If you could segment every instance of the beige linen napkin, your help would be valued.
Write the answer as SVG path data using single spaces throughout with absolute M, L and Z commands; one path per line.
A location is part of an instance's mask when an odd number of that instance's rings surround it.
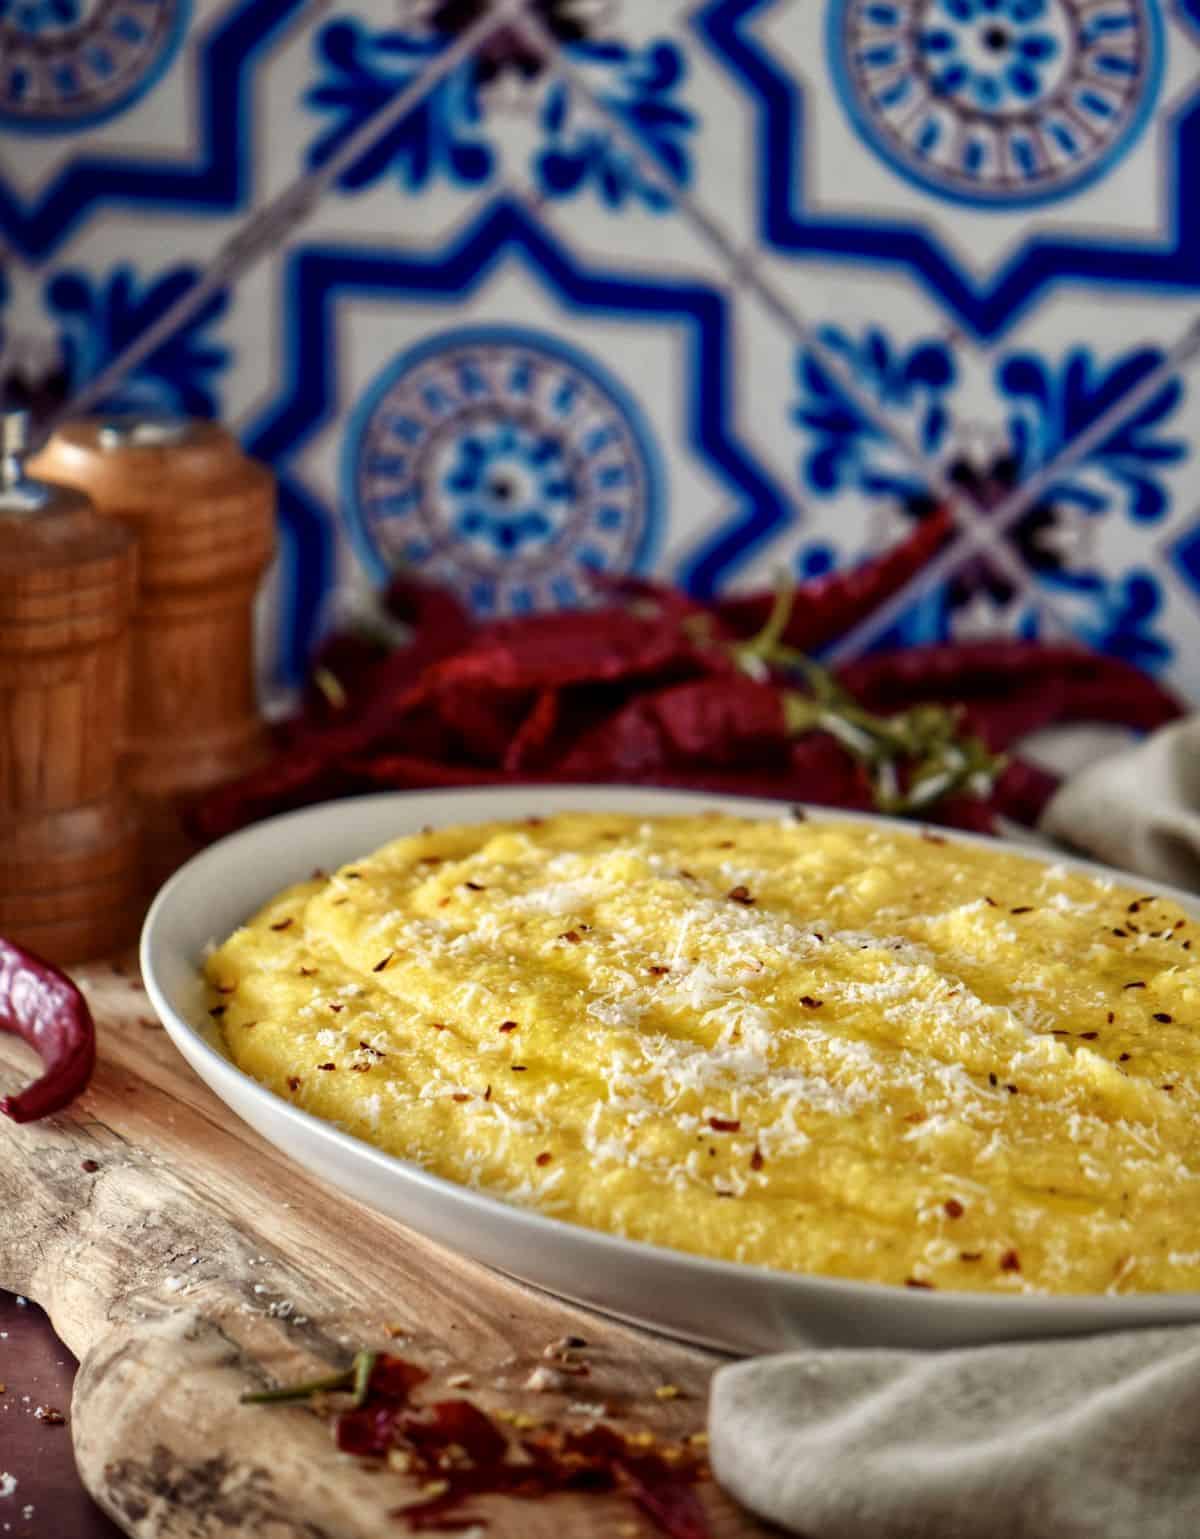
M 1100 760 L 1069 778 L 1047 805 L 1039 825 L 1039 831 L 1105 862 L 1180 887 L 1200 891 L 1200 716 L 1193 716 L 1163 728 L 1135 746 Z
M 712 1383 L 709 1430 L 715 1478 L 745 1507 L 805 1539 L 1196 1539 L 1200 1534 L 1200 1327 L 1175 1327 L 1085 1338 L 929 1353 L 880 1350 L 809 1350 L 740 1362 L 719 1370 Z

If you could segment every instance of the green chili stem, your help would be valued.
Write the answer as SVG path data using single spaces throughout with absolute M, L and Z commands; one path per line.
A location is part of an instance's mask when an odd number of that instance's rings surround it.
M 339 1373 L 314 1380 L 269 1390 L 247 1393 L 239 1397 L 239 1404 L 265 1404 L 301 1401 L 320 1393 L 352 1391 L 355 1408 L 361 1406 L 365 1401 L 372 1372 L 378 1357 L 377 1353 L 363 1350 L 356 1353 L 350 1367 Z

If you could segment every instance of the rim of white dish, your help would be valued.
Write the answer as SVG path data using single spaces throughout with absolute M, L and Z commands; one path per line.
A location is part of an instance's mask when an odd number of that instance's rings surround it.
M 655 1257 L 664 1262 L 685 1263 L 698 1282 L 708 1279 L 727 1283 L 754 1277 L 774 1286 L 793 1287 L 799 1298 L 814 1288 L 833 1289 L 848 1301 L 885 1302 L 901 1312 L 1012 1314 L 1015 1310 L 1064 1322 L 1094 1313 L 1096 1329 L 1118 1328 L 1121 1305 L 1146 1307 L 1147 1301 L 1176 1302 L 1197 1298 L 1197 1292 L 1030 1294 L 942 1289 L 909 1289 L 900 1285 L 730 1261 L 616 1235 L 548 1215 L 440 1176 L 411 1161 L 389 1153 L 284 1100 L 240 1068 L 211 1041 L 207 1031 L 179 1012 L 157 974 L 153 955 L 163 917 L 194 884 L 202 886 L 271 831 L 334 815 L 333 809 L 384 812 L 418 800 L 444 802 L 448 815 L 440 826 L 497 821 L 553 811 L 588 811 L 655 815 L 644 804 L 661 801 L 663 816 L 722 810 L 759 820 L 789 820 L 794 807 L 810 820 L 888 827 L 912 834 L 931 833 L 947 841 L 1017 854 L 1044 866 L 1059 866 L 1125 885 L 1140 883 L 1138 875 L 1086 859 L 1007 839 L 898 818 L 803 803 L 673 788 L 532 783 L 511 787 L 475 787 L 393 791 L 324 802 L 259 821 L 212 844 L 187 861 L 160 889 L 147 912 L 140 937 L 139 962 L 147 994 L 170 1034 L 183 1033 L 219 1079 L 236 1083 L 294 1126 L 389 1175 L 397 1175 L 430 1194 L 484 1214 L 500 1212 L 518 1235 L 559 1238 L 566 1231 L 612 1259 Z M 1200 896 L 1157 882 L 1154 894 L 1173 900 L 1200 920 Z M 280 889 L 269 885 L 257 907 Z M 198 974 L 203 956 L 189 959 Z M 418 830 L 397 828 L 391 838 Z

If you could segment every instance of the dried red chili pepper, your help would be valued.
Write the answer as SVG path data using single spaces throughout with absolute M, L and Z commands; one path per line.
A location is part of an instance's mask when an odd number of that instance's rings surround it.
M 856 567 L 799 583 L 783 641 L 786 645 L 805 652 L 818 651 L 846 633 L 900 589 L 938 551 L 955 526 L 949 512 L 941 508 L 919 523 L 908 537 L 894 547 Z M 712 609 L 719 623 L 742 635 L 754 633 L 766 623 L 775 599 L 772 593 L 757 593 L 718 600 Z
M 38 1052 L 44 1067 L 44 1074 L 16 1095 L 0 1097 L 0 1111 L 21 1124 L 62 1110 L 86 1088 L 93 1070 L 95 1059 L 95 1028 L 86 1000 L 71 979 L 50 964 L 10 942 L 0 939 L 0 1029 L 18 1035 Z

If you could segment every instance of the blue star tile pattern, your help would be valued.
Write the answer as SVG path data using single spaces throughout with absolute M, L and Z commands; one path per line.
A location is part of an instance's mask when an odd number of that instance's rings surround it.
M 105 206 L 179 212 L 186 217 L 231 211 L 245 206 L 253 160 L 251 88 L 259 59 L 302 5 L 304 0 L 252 0 L 230 7 L 227 17 L 197 48 L 195 152 L 174 163 L 163 154 L 90 152 L 82 132 L 101 116 L 115 117 L 160 84 L 162 74 L 173 58 L 188 11 L 182 0 L 101 0 L 78 28 L 56 28 L 50 43 L 0 21 L 0 121 L 7 129 L 74 136 L 75 152 L 32 192 L 0 162 L 0 237 L 28 260 L 41 261 L 52 255 L 92 212 Z M 22 84 L 23 58 L 42 57 L 48 46 L 58 61 L 58 96 L 47 88 L 32 97 L 28 83 Z M 114 67 L 104 64 L 104 43 L 91 36 L 95 29 L 112 24 Z M 182 111 L 187 99 L 183 94 L 172 100 L 172 112 Z M 125 73 L 115 63 L 118 48 L 125 50 Z M 11 142 L 6 155 L 17 154 Z
M 994 24 L 984 20 L 983 0 L 836 0 L 829 13 L 830 69 L 837 95 L 870 149 L 935 197 L 1011 208 L 1058 197 L 1107 172 L 1131 146 L 1157 101 L 1162 51 L 1159 0 L 1115 0 L 1111 33 L 1101 24 L 1111 13 L 1101 5 L 1097 20 L 1068 38 L 1067 22 L 1048 8 L 1039 26 L 1017 25 L 998 9 Z M 1012 249 L 992 271 L 976 272 L 914 202 L 911 216 L 888 218 L 865 212 L 832 215 L 808 202 L 805 158 L 813 128 L 806 88 L 758 38 L 753 27 L 779 0 L 709 0 L 694 17 L 695 28 L 744 88 L 758 116 L 758 219 L 763 242 L 782 253 L 909 272 L 966 333 L 984 342 L 1001 338 L 1043 295 L 1067 278 L 1119 288 L 1160 285 L 1200 292 L 1200 202 L 1186 193 L 1200 181 L 1200 75 L 1182 106 L 1157 122 L 1169 168 L 1164 178 L 1165 229 L 1140 242 L 1119 229 L 1057 236 L 1028 221 L 1013 233 Z M 987 64 L 988 53 L 1010 53 L 1024 35 L 1045 58 L 1018 79 L 1046 104 L 1013 106 L 1012 77 Z M 1200 27 L 1200 3 L 1188 0 L 1179 27 Z M 1087 85 L 1061 71 L 1082 66 L 1087 61 Z M 994 106 L 979 102 L 978 90 L 998 96 Z M 1037 0 L 1003 0 L 1018 9 Z
M 489 610 L 578 601 L 583 570 L 631 571 L 651 560 L 661 516 L 658 456 L 627 383 L 620 385 L 602 362 L 557 339 L 505 329 L 437 335 L 429 345 L 401 354 L 360 402 L 347 405 L 337 400 L 335 301 L 358 293 L 441 311 L 476 296 L 500 263 L 516 263 L 559 299 L 565 313 L 598 314 L 678 335 L 690 388 L 681 404 L 685 444 L 725 486 L 732 510 L 699 545 L 684 575 L 697 591 L 712 591 L 725 573 L 792 518 L 789 496 L 741 442 L 727 415 L 732 401 L 727 301 L 705 284 L 598 270 L 578 260 L 545 232 L 520 204 L 502 197 L 447 247 L 422 256 L 363 253 L 348 247 L 301 248 L 291 256 L 282 310 L 287 328 L 286 365 L 278 397 L 245 432 L 249 451 L 274 463 L 281 477 L 281 532 L 288 598 L 279 668 L 283 677 L 296 678 L 311 645 L 324 596 L 333 584 L 335 517 L 304 484 L 294 465 L 309 438 L 335 412 L 350 415 L 342 474 L 346 505 L 361 556 L 378 575 L 400 554 L 418 568 L 435 558 L 479 608 Z M 564 497 L 567 474 L 589 488 L 586 496 Z M 400 530 L 401 549 L 389 545 L 388 526 Z
M 599 573 L 652 572 L 703 594 L 783 568 L 816 577 L 882 548 L 948 496 L 976 544 L 952 546 L 844 646 L 1068 628 L 1200 693 L 1200 522 L 1194 490 L 1200 402 L 1200 0 L 597 0 L 527 0 L 509 15 L 485 0 L 81 0 L 0 0 L 0 388 L 55 406 L 65 380 L 86 405 L 226 416 L 279 478 L 280 549 L 272 678 L 298 680 L 332 592 L 345 581 L 379 581 L 398 561 L 452 585 L 482 614 L 581 602 Z

